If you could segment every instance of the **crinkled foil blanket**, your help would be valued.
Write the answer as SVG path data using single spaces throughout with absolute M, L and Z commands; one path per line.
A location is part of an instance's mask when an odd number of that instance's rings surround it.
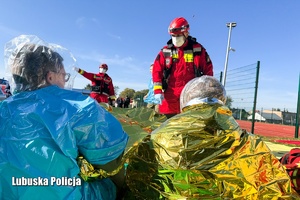
M 130 137 L 123 160 L 127 167 L 126 176 L 126 195 L 124 199 L 237 199 L 300 199 L 296 192 L 292 190 L 289 177 L 277 159 L 262 140 L 258 137 L 241 130 L 228 109 L 217 105 L 208 105 L 204 104 L 186 108 L 183 113 L 168 120 L 163 116 L 157 114 L 151 109 L 143 108 L 129 109 L 113 108 L 112 112 L 119 120 Z M 105 177 L 98 172 L 99 177 Z M 108 172 L 102 172 L 105 176 Z

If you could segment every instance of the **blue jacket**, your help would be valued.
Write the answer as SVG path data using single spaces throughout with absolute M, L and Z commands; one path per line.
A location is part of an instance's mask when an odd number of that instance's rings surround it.
M 96 182 L 85 183 L 78 175 L 80 171 L 76 161 L 79 152 L 92 164 L 105 164 L 115 159 L 122 154 L 126 146 L 128 140 L 128 136 L 123 130 L 121 125 L 116 118 L 99 105 L 94 99 L 77 92 L 61 89 L 56 86 L 50 86 L 35 91 L 19 93 L 11 97 L 0 103 L 0 199 L 114 199 L 116 195 L 116 187 L 110 179 L 103 179 Z M 64 180 L 75 180 L 68 183 L 70 185 L 62 185 Z

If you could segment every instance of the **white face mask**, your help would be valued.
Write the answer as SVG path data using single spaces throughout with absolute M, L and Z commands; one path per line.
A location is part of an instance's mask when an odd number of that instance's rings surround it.
M 106 69 L 103 68 L 99 68 L 99 72 L 102 73 L 106 73 Z
M 173 43 L 175 47 L 180 47 L 184 44 L 185 40 L 185 38 L 183 34 L 182 36 L 178 36 L 178 37 L 171 36 L 172 38 L 172 43 Z

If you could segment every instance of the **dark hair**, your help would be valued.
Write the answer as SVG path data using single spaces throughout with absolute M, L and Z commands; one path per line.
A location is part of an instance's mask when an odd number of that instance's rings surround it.
M 13 64 L 12 69 L 13 78 L 16 85 L 16 91 L 29 91 L 38 89 L 47 85 L 46 76 L 49 71 L 58 72 L 63 68 L 63 58 L 59 54 L 48 47 L 44 46 L 41 46 L 33 44 L 25 44 L 16 54 Z

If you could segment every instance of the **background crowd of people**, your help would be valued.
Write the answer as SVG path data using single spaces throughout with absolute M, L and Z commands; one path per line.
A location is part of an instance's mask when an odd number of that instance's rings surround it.
M 115 107 L 124 108 L 128 108 L 131 106 L 129 105 L 133 103 L 133 100 L 128 96 L 124 97 L 126 98 L 122 97 L 118 97 L 116 100 L 115 105 L 112 105 Z

